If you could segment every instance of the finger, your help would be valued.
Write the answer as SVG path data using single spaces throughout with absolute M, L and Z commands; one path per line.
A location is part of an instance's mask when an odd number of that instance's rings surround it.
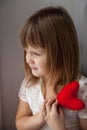
M 43 105 L 44 107 L 47 102 L 46 98 L 43 103 Z
M 52 110 L 53 112 L 57 112 L 58 114 L 58 103 L 59 102 L 55 101 L 52 106 Z
M 46 103 L 46 107 L 47 113 L 51 111 L 52 104 L 55 102 L 55 99 L 51 99 Z
M 45 105 L 47 101 L 48 100 L 44 100 L 42 106 L 41 107 L 41 111 L 42 111 L 46 108 Z
M 46 111 L 46 105 L 45 105 L 47 101 L 48 100 L 44 100 L 44 101 L 41 108 L 41 112 L 43 116 L 44 117 L 45 117 L 47 112 Z
M 56 103 L 58 103 L 58 100 L 56 98 Z
M 64 117 L 64 113 L 62 108 L 60 106 L 59 109 L 58 109 L 60 114 L 63 119 Z

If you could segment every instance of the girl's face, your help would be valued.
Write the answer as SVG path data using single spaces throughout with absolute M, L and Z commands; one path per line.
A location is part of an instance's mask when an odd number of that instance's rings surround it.
M 35 48 L 34 48 L 30 46 L 29 45 L 28 49 L 25 49 L 26 53 L 26 61 L 31 69 L 33 75 L 37 77 L 44 77 L 45 78 L 46 77 L 48 72 L 47 69 L 47 53 L 45 49 L 39 47 Z

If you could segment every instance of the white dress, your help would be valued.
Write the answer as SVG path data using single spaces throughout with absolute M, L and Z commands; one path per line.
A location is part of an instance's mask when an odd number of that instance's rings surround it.
M 82 75 L 80 78 L 79 82 L 80 88 L 79 86 L 78 97 L 83 100 L 85 104 L 85 108 L 81 110 L 77 111 L 78 110 L 68 110 L 70 109 L 63 108 L 65 116 L 66 126 L 69 130 L 81 130 L 79 122 L 79 118 L 87 119 L 87 78 Z M 26 79 L 24 79 L 21 85 L 19 93 L 19 98 L 23 101 L 28 103 L 29 104 L 33 114 L 35 114 L 39 112 L 40 108 L 42 105 L 44 98 L 42 94 L 41 89 L 40 82 L 31 87 L 26 86 Z M 39 130 L 51 130 L 47 124 L 46 124 Z

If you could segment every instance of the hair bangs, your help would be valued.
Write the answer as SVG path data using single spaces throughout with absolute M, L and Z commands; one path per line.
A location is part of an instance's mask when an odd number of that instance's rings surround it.
M 27 31 L 26 38 L 26 47 L 30 46 L 29 45 L 33 47 L 38 47 L 45 48 L 45 44 L 43 43 L 45 43 L 42 37 L 40 32 L 39 25 L 32 22 L 32 24 L 31 22 Z

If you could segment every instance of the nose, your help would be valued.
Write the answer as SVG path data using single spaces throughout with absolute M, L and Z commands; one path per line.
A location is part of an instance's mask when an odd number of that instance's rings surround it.
M 26 62 L 29 64 L 33 64 L 34 62 L 32 55 L 28 53 L 27 55 L 26 53 Z

